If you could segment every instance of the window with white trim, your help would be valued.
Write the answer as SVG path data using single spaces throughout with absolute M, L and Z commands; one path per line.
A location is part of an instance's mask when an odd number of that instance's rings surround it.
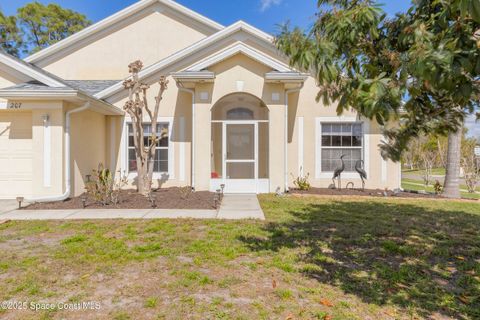
M 364 148 L 364 144 L 363 127 L 361 123 L 321 123 L 321 172 L 334 172 L 336 169 L 341 167 L 341 162 L 340 157 L 344 154 L 345 172 L 355 172 L 355 165 L 359 160 L 363 160 Z
M 163 132 L 167 133 L 161 136 L 163 137 L 157 143 L 154 161 L 154 173 L 168 173 L 169 169 L 169 122 L 163 122 L 161 123 L 157 123 L 157 137 Z M 137 170 L 136 155 L 135 150 L 133 128 L 131 122 L 128 125 L 128 169 L 130 173 L 135 173 Z M 144 144 L 148 146 L 152 128 L 151 124 L 143 124 L 144 132 Z

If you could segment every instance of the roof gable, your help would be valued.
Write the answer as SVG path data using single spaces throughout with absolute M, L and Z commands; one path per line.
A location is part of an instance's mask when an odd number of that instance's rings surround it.
M 187 19 L 194 21 L 209 29 L 213 33 L 222 29 L 223 29 L 223 26 L 171 0 L 142 0 L 100 21 L 65 39 L 26 58 L 25 61 L 33 63 L 38 63 L 57 53 L 68 50 L 73 45 L 90 38 L 103 31 L 119 23 L 125 22 L 130 17 L 148 9 L 153 5 L 160 5 L 164 6 L 176 14 L 182 16 Z
M 257 50 L 242 43 L 239 43 L 223 51 L 219 52 L 203 61 L 200 62 L 186 69 L 185 71 L 193 71 L 191 72 L 200 71 L 206 69 L 220 62 L 225 60 L 238 54 L 242 54 L 275 70 L 281 72 L 290 72 L 291 70 L 288 66 L 272 58 Z
M 242 42 L 247 39 L 251 39 L 260 43 L 265 47 L 275 51 L 273 44 L 273 37 L 262 31 L 242 21 L 239 21 L 210 36 L 201 40 L 194 44 L 142 70 L 139 75 L 142 79 L 150 77 L 163 70 L 175 64 L 180 62 L 189 57 L 230 37 L 241 36 L 237 37 Z M 261 54 L 256 50 L 250 49 L 244 45 L 240 45 L 226 54 L 234 55 L 242 50 L 247 51 L 250 55 L 254 56 L 258 59 L 263 60 L 262 63 L 267 63 L 275 69 L 279 68 L 286 71 L 287 66 L 283 65 L 279 62 L 274 60 L 263 54 Z M 122 81 L 96 94 L 95 97 L 105 99 L 123 90 Z

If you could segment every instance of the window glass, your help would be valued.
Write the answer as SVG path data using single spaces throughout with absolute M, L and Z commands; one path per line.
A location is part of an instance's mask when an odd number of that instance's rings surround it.
M 363 160 L 363 131 L 362 124 L 356 123 L 322 123 L 321 126 L 322 130 L 321 143 L 321 168 L 322 172 L 332 172 L 341 167 L 342 163 L 340 159 L 341 155 L 345 155 L 343 161 L 345 165 L 345 169 L 344 172 L 354 172 L 357 161 Z
M 160 173 L 164 173 L 168 172 L 168 158 L 169 138 L 168 134 L 169 124 L 167 123 L 157 123 L 157 137 L 159 137 L 159 141 L 157 143 L 154 160 L 154 172 Z M 137 172 L 136 157 L 134 142 L 133 128 L 132 124 L 128 124 L 128 168 L 129 172 Z M 144 136 L 144 145 L 147 146 L 150 144 L 150 135 L 152 132 L 152 128 L 150 124 L 143 124 Z

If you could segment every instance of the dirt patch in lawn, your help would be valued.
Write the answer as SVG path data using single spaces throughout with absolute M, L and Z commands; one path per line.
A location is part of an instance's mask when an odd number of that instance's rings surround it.
M 354 196 L 377 197 L 387 197 L 410 198 L 431 198 L 445 199 L 442 196 L 433 194 L 427 194 L 404 192 L 394 192 L 389 190 L 373 189 L 367 189 L 363 190 L 355 189 L 344 189 L 318 188 L 312 188 L 308 191 L 294 190 L 296 189 L 291 190 L 291 194 L 306 195 L 314 195 L 337 196 Z
M 164 188 L 153 191 L 153 195 L 155 199 L 156 208 L 161 209 L 215 209 L 215 194 L 210 192 L 192 192 L 186 188 Z M 134 190 L 122 190 L 119 197 L 119 203 L 116 205 L 109 205 L 105 206 L 100 203 L 95 201 L 88 196 L 85 209 L 152 209 L 152 202 L 147 198 L 139 194 Z M 44 203 L 34 203 L 22 209 L 35 210 L 76 209 L 83 209 L 82 196 L 71 198 L 64 201 Z

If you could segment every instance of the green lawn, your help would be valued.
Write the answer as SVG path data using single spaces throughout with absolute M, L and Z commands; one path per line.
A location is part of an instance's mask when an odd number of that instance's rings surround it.
M 407 169 L 403 169 L 402 172 L 405 173 L 417 175 L 423 175 L 423 170 L 414 169 L 414 170 Z M 436 168 L 432 169 L 432 174 L 435 175 L 445 175 L 446 171 L 445 172 L 445 168 Z
M 418 185 L 423 183 L 424 182 L 415 180 L 404 178 L 402 180 L 402 188 L 404 189 L 418 191 L 422 190 L 430 192 L 434 192 L 434 186 L 430 185 L 426 187 L 423 185 Z M 479 193 L 475 193 L 461 192 L 461 194 L 462 198 L 469 199 L 480 199 L 480 195 Z M 460 185 L 463 190 L 465 190 L 468 188 L 464 185 Z M 479 189 L 478 187 L 477 190 Z
M 1 311 L 0 318 L 19 319 L 91 319 L 392 319 L 480 319 L 480 207 L 479 203 L 388 199 L 352 199 L 278 198 L 272 195 L 260 197 L 268 221 L 219 221 L 197 220 L 30 222 L 11 222 L 0 226 L 0 301 L 71 302 L 97 301 L 102 304 L 100 310 L 82 311 Z

